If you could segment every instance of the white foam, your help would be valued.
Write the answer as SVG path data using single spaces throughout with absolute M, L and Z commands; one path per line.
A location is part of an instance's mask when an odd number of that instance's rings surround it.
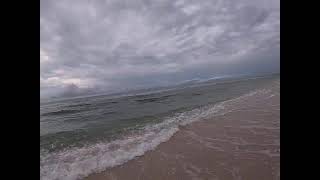
M 100 172 L 104 170 L 124 163 L 138 156 L 142 155 L 146 152 L 154 149 L 161 143 L 167 141 L 179 130 L 179 126 L 183 126 L 198 120 L 217 115 L 223 111 L 226 103 L 239 99 L 239 97 L 230 101 L 226 101 L 215 105 L 211 105 L 185 112 L 176 114 L 176 115 L 167 118 L 160 123 L 147 126 L 142 129 L 140 133 L 136 133 L 123 139 L 119 139 L 111 142 L 103 142 L 93 145 L 80 148 L 75 148 L 56 153 L 49 153 L 40 157 L 40 177 L 44 180 L 54 180 L 59 179 L 72 180 L 82 178 L 94 172 Z M 244 97 L 255 94 L 254 92 L 241 96 Z

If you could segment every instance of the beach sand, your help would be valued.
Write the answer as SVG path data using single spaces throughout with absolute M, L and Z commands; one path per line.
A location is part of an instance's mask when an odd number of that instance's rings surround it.
M 92 174 L 84 179 L 91 180 L 133 180 L 137 179 L 154 180 L 186 180 L 190 179 L 195 180 L 201 179 L 216 180 L 267 180 L 280 179 L 280 80 L 276 80 L 268 85 L 265 89 L 250 94 L 224 103 L 224 111 L 215 117 L 195 122 L 186 126 L 182 126 L 178 132 L 168 141 L 159 145 L 155 150 L 151 151 L 124 164 L 107 170 L 103 172 Z

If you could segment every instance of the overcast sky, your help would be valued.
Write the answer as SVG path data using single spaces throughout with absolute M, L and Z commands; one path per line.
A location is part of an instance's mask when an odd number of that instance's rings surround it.
M 280 36 L 280 9 L 279 0 L 41 0 L 40 31 L 40 86 L 41 98 L 78 95 L 82 93 L 111 92 L 121 91 L 128 88 L 136 88 L 171 84 L 194 78 L 202 78 L 232 74 L 279 72 Z

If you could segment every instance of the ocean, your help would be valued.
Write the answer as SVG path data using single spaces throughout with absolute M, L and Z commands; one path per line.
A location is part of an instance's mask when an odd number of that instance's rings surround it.
M 245 78 L 218 80 L 213 80 L 197 83 L 187 86 L 179 87 L 153 92 L 144 92 L 137 94 L 132 94 L 117 96 L 103 95 L 68 99 L 50 102 L 40 103 L 40 178 L 44 180 L 63 179 L 80 179 L 94 172 L 100 172 L 108 168 L 123 164 L 130 160 L 142 155 L 146 152 L 154 149 L 161 143 L 167 141 L 183 126 L 188 124 L 216 114 L 224 108 L 220 103 L 235 98 L 262 87 L 267 83 L 278 77 L 279 75 L 255 78 Z

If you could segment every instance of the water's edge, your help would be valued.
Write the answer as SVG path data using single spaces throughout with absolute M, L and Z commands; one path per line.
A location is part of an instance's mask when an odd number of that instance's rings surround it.
M 104 143 L 103 142 L 90 146 L 79 148 L 73 148 L 56 153 L 51 153 L 41 157 L 41 164 L 40 173 L 41 179 L 76 179 L 85 177 L 92 173 L 97 173 L 112 167 L 122 164 L 139 156 L 141 156 L 148 151 L 155 149 L 160 144 L 169 140 L 175 133 L 179 131 L 179 126 L 184 126 L 193 122 L 206 118 L 218 115 L 223 111 L 225 103 L 247 96 L 253 95 L 257 91 L 253 91 L 242 96 L 213 105 L 209 105 L 186 112 L 176 114 L 171 117 L 167 117 L 163 122 L 156 124 L 147 126 L 141 129 L 141 133 L 136 133 L 123 139 L 113 141 Z

